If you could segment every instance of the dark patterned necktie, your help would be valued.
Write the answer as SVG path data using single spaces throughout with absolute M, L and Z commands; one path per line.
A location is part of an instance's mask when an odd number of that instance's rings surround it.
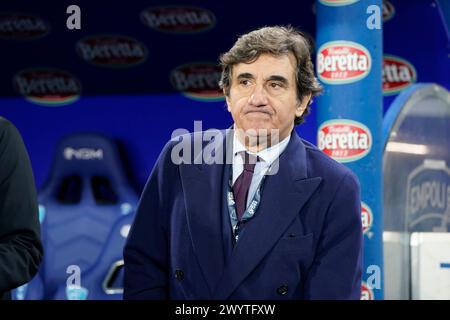
M 257 159 L 255 156 L 251 155 L 246 152 L 241 152 L 241 157 L 243 154 L 244 160 L 244 169 L 233 185 L 233 192 L 238 220 L 241 221 L 244 212 L 246 208 L 247 198 L 250 185 L 252 180 L 254 169 Z

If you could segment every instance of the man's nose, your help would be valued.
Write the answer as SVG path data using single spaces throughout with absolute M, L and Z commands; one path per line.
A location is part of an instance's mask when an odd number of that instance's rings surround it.
M 250 97 L 249 98 L 249 104 L 256 106 L 266 105 L 267 103 L 267 93 L 263 85 L 256 85 Z

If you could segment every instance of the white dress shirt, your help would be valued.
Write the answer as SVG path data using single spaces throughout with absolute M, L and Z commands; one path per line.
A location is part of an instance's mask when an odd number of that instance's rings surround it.
M 243 171 L 243 159 L 239 152 L 245 151 L 252 155 L 258 156 L 260 160 L 256 162 L 247 198 L 246 208 L 249 205 L 263 177 L 272 164 L 286 148 L 290 139 L 290 135 L 277 144 L 262 150 L 256 153 L 248 151 L 244 145 L 240 141 L 237 136 L 237 132 L 234 130 L 233 144 L 233 148 L 232 179 L 233 186 L 239 176 Z

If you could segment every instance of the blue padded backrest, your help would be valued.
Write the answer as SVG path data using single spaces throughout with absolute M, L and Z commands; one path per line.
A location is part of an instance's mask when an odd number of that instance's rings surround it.
M 103 300 L 118 299 L 122 299 L 123 287 L 123 257 L 121 251 L 116 250 L 116 246 L 123 243 L 127 236 L 133 220 L 133 215 L 128 215 L 120 218 L 112 228 L 107 240 L 108 244 L 101 253 L 94 265 L 82 274 L 81 285 L 82 289 L 73 288 L 65 283 L 60 284 L 54 296 L 57 300 L 65 299 L 70 296 L 73 299 L 77 299 L 86 292 L 88 295 L 88 299 L 98 299 Z M 108 263 L 103 262 L 108 261 Z
M 38 276 L 39 280 L 34 280 L 27 285 L 25 298 L 30 299 L 121 299 L 121 291 L 116 289 L 114 294 L 106 293 L 103 283 L 109 272 L 122 258 L 122 252 L 129 226 L 132 222 L 138 198 L 128 183 L 124 173 L 116 146 L 112 140 L 96 134 L 77 134 L 65 138 L 58 147 L 50 179 L 39 195 L 42 235 L 45 254 Z M 38 282 L 42 288 L 41 293 L 32 286 Z

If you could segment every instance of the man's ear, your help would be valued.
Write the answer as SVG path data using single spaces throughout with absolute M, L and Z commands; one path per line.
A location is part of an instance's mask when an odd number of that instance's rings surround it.
M 303 95 L 302 101 L 299 102 L 296 108 L 295 113 L 296 117 L 301 117 L 304 112 L 306 109 L 311 99 L 312 95 L 311 93 L 308 94 L 304 96 Z

